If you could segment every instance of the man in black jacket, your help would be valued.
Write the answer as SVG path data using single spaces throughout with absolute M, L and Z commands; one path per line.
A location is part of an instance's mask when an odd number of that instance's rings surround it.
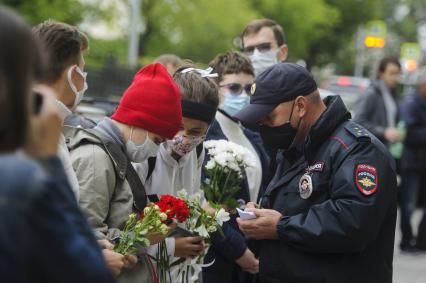
M 404 251 L 417 251 L 416 247 L 426 251 L 426 209 L 418 230 L 417 241 L 414 237 L 410 222 L 410 218 L 416 207 L 419 196 L 426 198 L 426 193 L 422 189 L 426 184 L 426 180 L 425 175 L 426 171 L 425 167 L 426 163 L 426 73 L 423 69 L 418 79 L 418 85 L 417 90 L 406 96 L 401 105 L 401 119 L 406 123 L 407 131 L 406 139 L 404 141 L 404 149 L 400 164 L 401 169 L 402 185 L 399 196 L 400 209 L 401 213 L 401 225 L 402 239 L 399 247 Z M 421 205 L 426 205 L 425 199 Z
M 401 71 L 401 67 L 397 58 L 385 58 L 380 61 L 377 80 L 373 82 L 361 99 L 355 115 L 355 121 L 363 126 L 376 136 L 380 140 L 385 144 L 393 143 L 401 141 L 402 137 L 400 133 L 396 128 L 397 116 L 398 116 L 395 89 L 398 83 L 399 76 Z
M 249 206 L 258 218 L 251 220 L 238 220 L 240 228 L 248 237 L 261 240 L 260 257 L 260 282 L 392 282 L 393 249 L 396 215 L 396 179 L 394 163 L 383 144 L 360 125 L 349 121 L 350 115 L 339 96 L 329 97 L 321 101 L 315 81 L 307 70 L 295 64 L 280 63 L 268 69 L 257 78 L 253 87 L 250 104 L 235 116 L 244 121 L 262 121 L 261 134 L 265 142 L 282 150 L 276 174 L 269 185 L 261 202 L 262 210 Z

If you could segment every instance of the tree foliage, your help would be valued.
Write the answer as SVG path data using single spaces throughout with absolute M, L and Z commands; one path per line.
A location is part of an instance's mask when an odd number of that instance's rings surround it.
M 218 53 L 225 52 L 233 47 L 233 39 L 241 33 L 242 29 L 247 22 L 259 16 L 249 5 L 245 0 L 217 0 L 213 1 L 205 0 L 145 0 L 142 9 L 143 16 L 146 23 L 146 29 L 145 36 L 142 37 L 143 55 L 148 54 L 152 56 L 156 56 L 163 53 L 174 53 L 182 57 L 207 63 Z
M 81 23 L 85 17 L 98 18 L 111 18 L 111 11 L 108 11 L 109 6 L 102 5 L 102 0 L 95 0 L 83 2 L 78 0 L 0 0 L 0 4 L 8 6 L 12 8 L 18 12 L 27 20 L 29 24 L 34 25 L 39 23 L 48 19 L 52 19 L 74 25 Z
M 348 73 L 352 70 L 355 56 L 355 39 L 358 26 L 370 20 L 380 18 L 387 21 L 389 29 L 402 40 L 416 40 L 416 23 L 421 20 L 426 20 L 426 0 L 222 0 L 142 0 L 142 16 L 144 29 L 141 35 L 140 48 L 140 56 L 148 58 L 153 58 L 163 53 L 175 53 L 181 57 L 206 64 L 217 54 L 237 48 L 236 42 L 246 24 L 253 19 L 267 17 L 275 20 L 283 26 L 286 34 L 286 41 L 289 47 L 289 61 L 303 59 L 311 66 L 322 66 L 331 62 L 337 64 L 339 72 Z M 0 3 L 12 7 L 25 17 L 33 25 L 49 18 L 77 25 L 87 18 L 110 18 L 114 10 L 104 5 L 115 1 L 95 0 L 0 0 Z M 120 62 L 124 62 L 123 58 L 127 49 L 127 31 L 123 31 L 123 37 L 111 44 L 105 44 L 101 41 L 95 41 L 90 52 L 96 60 L 101 60 L 101 55 L 113 50 L 118 54 Z M 401 21 L 394 21 L 393 16 L 396 6 L 402 3 L 410 6 L 410 14 Z M 116 0 L 129 6 L 130 0 Z

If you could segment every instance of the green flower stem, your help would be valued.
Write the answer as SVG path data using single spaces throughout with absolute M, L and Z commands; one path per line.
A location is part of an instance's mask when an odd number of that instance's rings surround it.
M 232 171 L 229 171 L 229 172 L 226 178 L 224 185 L 224 190 L 226 190 L 229 179 L 232 173 Z M 226 198 L 226 196 L 223 197 Z M 225 199 L 221 200 L 224 201 L 224 200 Z

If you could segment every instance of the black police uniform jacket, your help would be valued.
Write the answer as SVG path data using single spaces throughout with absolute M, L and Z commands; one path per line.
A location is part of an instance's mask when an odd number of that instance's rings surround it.
M 278 211 L 283 215 L 277 226 L 279 240 L 265 240 L 261 242 L 260 255 L 260 282 L 333 282 L 364 282 L 392 282 L 392 268 L 396 213 L 396 181 L 395 166 L 384 145 L 374 136 L 356 123 L 349 121 L 350 115 L 339 96 L 325 98 L 327 108 L 311 129 L 302 149 L 303 153 L 294 158 L 290 153 L 280 160 L 276 173 L 266 191 L 262 204 Z M 311 176 L 313 190 L 309 198 L 303 199 L 299 191 L 299 181 L 306 172 Z

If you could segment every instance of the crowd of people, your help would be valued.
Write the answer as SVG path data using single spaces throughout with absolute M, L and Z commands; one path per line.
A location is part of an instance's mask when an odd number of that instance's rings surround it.
M 421 222 L 417 237 L 413 236 L 410 219 L 417 203 L 417 196 L 424 182 L 422 161 L 425 157 L 426 129 L 426 72 L 420 75 L 418 90 L 405 98 L 399 111 L 394 91 L 401 68 L 397 60 L 386 58 L 380 64 L 378 76 L 360 103 L 354 122 L 339 95 L 321 100 L 313 75 L 302 66 L 284 62 L 291 50 L 286 42 L 283 28 L 271 19 L 253 20 L 242 30 L 242 51 L 225 51 L 212 59 L 207 69 L 200 69 L 172 54 L 166 54 L 139 70 L 126 90 L 114 114 L 96 123 L 74 113 L 87 88 L 84 55 L 90 44 L 86 35 L 73 25 L 49 20 L 31 28 L 13 11 L 0 6 L 0 174 L 2 181 L 0 188 L 0 273 L 6 282 L 157 282 L 156 252 L 160 243 L 167 242 L 167 256 L 171 258 L 193 258 L 207 252 L 201 274 L 189 280 L 200 282 L 392 282 L 392 264 L 398 192 L 401 208 L 402 250 L 426 249 L 426 218 Z M 121 254 L 112 249 L 120 238 L 129 214 L 142 212 L 153 196 L 175 195 L 184 188 L 188 194 L 200 193 L 205 178 L 203 168 L 210 161 L 202 142 L 209 140 L 227 140 L 243 146 L 252 154 L 254 165 L 246 168 L 243 180 L 234 196 L 241 209 L 254 213 L 255 219 L 244 220 L 233 210 L 228 208 L 231 218 L 222 227 L 221 233 L 212 233 L 209 246 L 200 235 L 147 235 L 150 245 L 130 254 Z M 396 163 L 388 148 L 403 141 L 404 149 Z M 406 130 L 405 138 L 397 126 L 398 121 L 404 121 Z M 206 198 L 203 208 L 211 214 L 215 211 Z M 402 184 L 397 192 L 397 170 L 402 177 Z M 171 232 L 177 223 L 168 223 Z

